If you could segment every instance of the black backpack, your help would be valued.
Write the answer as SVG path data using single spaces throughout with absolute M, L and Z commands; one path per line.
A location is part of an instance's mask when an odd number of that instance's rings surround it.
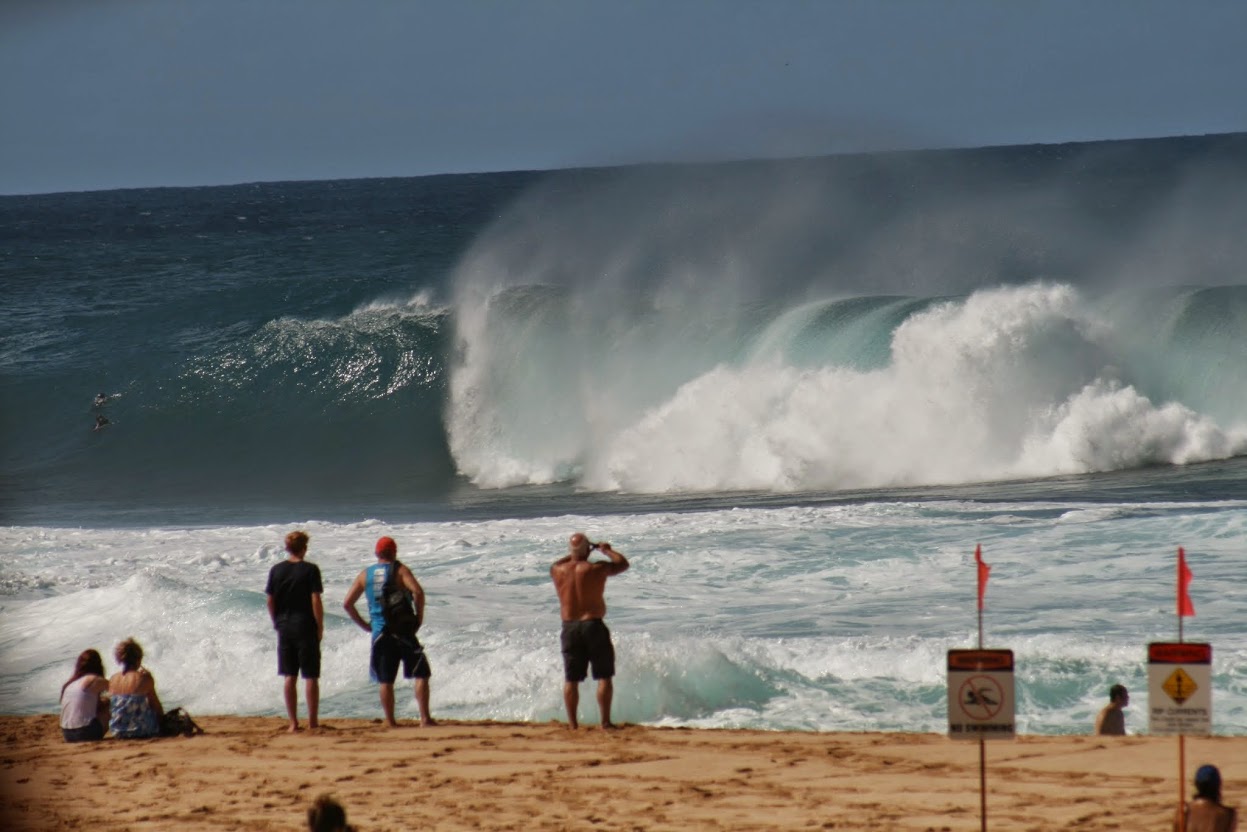
M 407 639 L 414 638 L 418 627 L 417 615 L 411 597 L 398 578 L 398 574 L 402 566 L 396 559 L 388 573 L 382 588 L 381 605 L 384 623 L 383 633 Z
M 204 733 L 203 729 L 199 726 L 183 708 L 178 707 L 164 713 L 160 723 L 160 736 L 168 737 L 173 736 L 183 736 L 188 737 Z

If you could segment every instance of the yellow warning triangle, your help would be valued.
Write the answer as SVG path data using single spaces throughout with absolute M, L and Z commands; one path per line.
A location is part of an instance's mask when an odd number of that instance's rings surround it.
M 1172 672 L 1162 685 L 1163 690 L 1179 705 L 1192 696 L 1198 688 L 1194 681 L 1180 666 Z

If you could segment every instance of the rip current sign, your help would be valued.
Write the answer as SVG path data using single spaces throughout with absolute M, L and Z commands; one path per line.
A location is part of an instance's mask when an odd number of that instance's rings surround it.
M 1014 660 L 1012 650 L 955 649 L 948 651 L 947 662 L 949 737 L 955 739 L 1013 739 L 1015 734 Z
M 1209 735 L 1212 727 L 1212 686 L 1211 675 L 1212 649 L 1210 643 L 1152 643 L 1148 645 L 1148 695 L 1149 733 L 1156 735 Z

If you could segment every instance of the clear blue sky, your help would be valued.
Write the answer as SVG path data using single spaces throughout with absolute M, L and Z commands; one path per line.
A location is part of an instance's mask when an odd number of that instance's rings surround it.
M 988 145 L 1247 131 L 1247 2 L 1243 0 L 910 0 L 614 0 L 408 0 L 3 0 L 0 4 L 0 193 L 399 175 L 837 152 L 850 150 Z

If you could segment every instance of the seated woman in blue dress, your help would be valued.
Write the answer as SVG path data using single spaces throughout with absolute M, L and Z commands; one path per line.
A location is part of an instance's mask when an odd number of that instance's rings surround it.
M 114 654 L 116 659 L 122 666 L 122 670 L 109 679 L 110 709 L 110 730 L 116 738 L 140 738 L 153 737 L 159 734 L 163 708 L 156 692 L 154 678 L 142 665 L 143 649 L 133 638 L 118 643 Z
M 79 655 L 72 675 L 62 688 L 60 725 L 66 742 L 96 741 L 103 739 L 109 719 L 109 701 L 101 695 L 108 691 L 109 683 L 104 677 L 104 669 L 100 654 L 95 649 L 88 649 Z

